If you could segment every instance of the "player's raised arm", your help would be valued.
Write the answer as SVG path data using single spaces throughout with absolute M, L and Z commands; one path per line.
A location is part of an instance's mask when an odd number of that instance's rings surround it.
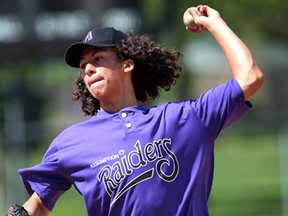
M 9 208 L 7 215 L 8 216 L 48 216 L 50 215 L 50 211 L 45 207 L 43 203 L 39 197 L 35 192 L 25 203 L 23 206 L 22 206 L 15 204 Z
M 193 28 L 186 27 L 187 30 L 194 33 L 199 33 L 205 31 L 209 31 L 214 37 L 224 52 L 232 72 L 233 77 L 237 80 L 243 91 L 246 99 L 251 98 L 260 88 L 264 81 L 264 77 L 262 72 L 256 63 L 249 49 L 243 42 L 228 26 L 217 11 L 207 6 L 198 5 L 200 6 L 189 8 L 188 10 L 192 16 L 195 24 L 198 28 L 193 27 Z

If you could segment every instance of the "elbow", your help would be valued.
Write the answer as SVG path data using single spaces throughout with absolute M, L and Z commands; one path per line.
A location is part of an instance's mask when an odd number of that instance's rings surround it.
M 265 79 L 264 75 L 259 67 L 255 64 L 251 68 L 249 72 L 246 76 L 245 79 L 242 80 L 242 85 L 240 84 L 244 93 L 245 97 L 246 100 L 250 99 L 253 96 L 258 92 L 263 85 L 265 81 Z
M 253 88 L 256 88 L 256 92 L 257 91 L 261 88 L 265 81 L 265 78 L 263 73 L 259 67 L 255 64 L 254 68 L 255 67 L 253 74 L 252 83 L 252 85 L 256 86 Z
M 253 74 L 252 72 L 252 77 L 249 79 L 252 79 L 248 82 L 252 82 L 249 84 L 252 85 L 255 90 L 257 91 L 261 88 L 264 83 L 265 80 L 264 75 L 258 66 L 256 66 L 256 70 L 255 68 Z
M 260 87 L 264 84 L 265 80 L 265 77 L 263 73 L 260 74 L 262 75 L 258 78 L 259 82 L 258 80 Z

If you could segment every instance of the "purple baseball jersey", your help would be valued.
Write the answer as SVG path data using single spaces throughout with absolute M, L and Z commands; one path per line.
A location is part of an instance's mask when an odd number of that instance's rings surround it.
M 83 122 L 72 126 L 64 130 L 52 143 L 40 164 L 31 168 L 18 170 L 30 195 L 34 191 L 39 195 L 46 207 L 52 210 L 58 198 L 73 185 L 84 198 L 88 216 L 105 215 L 128 215 L 143 216 L 166 215 L 205 216 L 209 215 L 207 205 L 212 185 L 214 165 L 214 142 L 221 130 L 245 115 L 251 107 L 250 103 L 245 101 L 243 93 L 237 81 L 232 78 L 229 82 L 219 85 L 204 93 L 196 100 L 191 100 L 169 103 L 149 108 L 142 105 L 125 108 L 117 113 L 110 113 L 103 111 Z

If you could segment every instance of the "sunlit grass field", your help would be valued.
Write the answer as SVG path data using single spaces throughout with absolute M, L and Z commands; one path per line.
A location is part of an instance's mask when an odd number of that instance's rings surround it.
M 215 153 L 215 177 L 209 204 L 211 216 L 263 216 L 281 216 L 281 194 L 280 179 L 278 139 L 276 135 L 265 134 L 257 135 L 239 135 L 224 133 L 219 138 L 216 144 Z M 76 190 L 73 188 L 62 196 L 56 205 L 51 215 L 54 216 L 61 216 L 66 215 L 77 216 L 86 215 L 83 200 Z M 34 157 L 31 161 L 34 165 L 36 160 L 40 160 L 43 153 L 33 153 Z
M 259 216 L 281 216 L 281 199 L 280 173 L 279 144 L 276 136 L 262 134 L 257 136 L 237 136 L 233 135 L 220 137 L 217 143 L 216 148 L 215 158 L 216 163 L 214 183 L 210 200 L 210 212 L 212 216 Z

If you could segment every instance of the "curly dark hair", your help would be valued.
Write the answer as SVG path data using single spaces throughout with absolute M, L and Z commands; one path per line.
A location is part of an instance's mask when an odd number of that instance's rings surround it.
M 134 67 L 132 76 L 132 80 L 136 97 L 139 102 L 147 102 L 157 98 L 160 94 L 161 88 L 168 92 L 173 84 L 174 86 L 176 82 L 180 77 L 180 72 L 182 72 L 182 68 L 180 65 L 180 58 L 183 55 L 179 51 L 162 48 L 161 46 L 149 37 L 145 35 L 137 35 L 130 33 L 127 38 L 121 41 L 114 49 L 115 52 L 120 61 L 130 59 L 134 61 Z M 75 84 L 76 88 L 73 94 L 72 100 L 75 101 L 80 100 L 82 103 L 82 111 L 86 114 L 84 115 L 92 116 L 96 114 L 100 108 L 100 102 L 90 94 L 85 84 L 81 73 L 79 73 L 76 79 Z

